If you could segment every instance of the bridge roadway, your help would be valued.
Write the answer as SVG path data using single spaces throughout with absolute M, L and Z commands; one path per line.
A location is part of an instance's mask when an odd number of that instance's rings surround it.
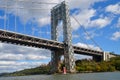
M 65 49 L 64 48 L 64 43 L 56 41 L 44 39 L 40 38 L 27 35 L 25 35 L 18 33 L 13 32 L 5 30 L 1 30 L 0 28 L 0 41 L 3 42 L 14 44 L 19 45 L 21 45 L 33 47 L 46 49 L 53 50 L 58 50 L 56 49 L 61 50 Z M 98 51 L 93 49 L 89 49 L 76 46 L 73 46 L 74 52 L 74 53 L 79 54 L 87 55 L 94 56 L 103 56 L 103 52 L 102 51 Z

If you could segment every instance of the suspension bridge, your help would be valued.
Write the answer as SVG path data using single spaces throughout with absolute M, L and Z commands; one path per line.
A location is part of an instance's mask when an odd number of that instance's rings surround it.
M 95 50 L 97 49 L 90 48 L 90 46 L 86 44 L 88 47 L 89 48 L 79 47 L 81 46 L 76 46 L 72 44 L 72 31 L 70 19 L 70 15 L 69 8 L 66 2 L 65 1 L 59 4 L 58 4 L 51 9 L 51 28 L 45 30 L 47 34 L 49 32 L 46 30 L 51 30 L 51 34 L 48 35 L 49 39 L 47 38 L 42 38 L 38 36 L 34 36 L 36 28 L 34 27 L 34 28 L 32 27 L 32 33 L 31 35 L 25 34 L 26 31 L 27 33 L 29 29 L 25 27 L 23 28 L 22 33 L 18 32 L 21 31 L 16 28 L 20 29 L 22 28 L 18 28 L 22 24 L 18 24 L 17 20 L 19 20 L 18 14 L 22 11 L 19 11 L 25 8 L 23 7 L 19 7 L 17 6 L 16 8 L 9 6 L 10 4 L 6 1 L 5 5 L 1 5 L 0 8 L 2 10 L 4 10 L 4 19 L 0 21 L 0 41 L 4 43 L 9 43 L 18 45 L 22 45 L 32 47 L 47 49 L 51 50 L 51 72 L 58 72 L 60 67 L 59 64 L 61 56 L 64 55 L 64 60 L 65 66 L 68 72 L 70 73 L 75 72 L 75 64 L 74 53 L 79 54 L 87 55 L 92 56 L 93 56 L 93 60 L 98 61 L 106 60 L 110 58 L 109 56 L 113 55 L 114 56 L 113 54 L 105 53 L 99 46 L 90 36 L 87 32 L 84 27 L 82 27 L 84 31 L 91 39 L 100 49 L 101 50 Z M 59 39 L 58 25 L 60 21 L 62 21 L 63 27 L 62 26 L 63 34 L 63 42 L 60 42 Z M 13 18 L 10 17 L 13 17 L 8 14 L 12 14 L 9 12 L 13 10 L 14 8 L 15 10 L 14 17 L 14 20 L 12 20 Z M 32 7 L 28 10 L 35 10 L 37 11 L 42 9 L 36 8 Z M 72 16 L 76 22 L 80 25 L 79 21 L 73 16 Z M 48 5 L 49 3 L 40 3 L 42 2 L 38 3 L 37 4 L 46 4 Z M 27 25 L 27 26 L 35 26 L 36 22 L 35 24 Z M 21 2 L 19 1 L 20 0 L 16 1 L 16 5 L 17 4 Z M 36 4 L 35 2 L 32 2 L 32 4 Z M 10 23 L 10 19 L 12 22 L 13 23 Z M 52 4 L 57 4 L 55 3 L 50 3 Z M 33 18 L 31 19 L 35 20 L 35 18 Z M 24 11 L 23 13 L 25 13 Z M 32 16 L 31 14 L 30 16 Z M 45 34 L 44 36 L 46 36 Z M 51 39 L 50 37 L 51 35 Z M 15 27 L 12 27 L 13 26 Z

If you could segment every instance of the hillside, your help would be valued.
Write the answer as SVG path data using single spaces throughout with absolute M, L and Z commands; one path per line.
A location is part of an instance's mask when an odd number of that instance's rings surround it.
M 42 65 L 40 66 L 35 68 L 20 70 L 22 71 L 18 71 L 11 73 L 4 73 L 0 75 L 1 76 L 20 76 L 31 75 L 44 74 L 48 74 L 50 69 L 51 68 L 47 65 Z
M 85 72 L 107 72 L 120 71 L 120 57 L 114 57 L 116 58 L 111 58 L 110 61 L 94 62 L 96 61 L 90 60 L 77 60 L 76 63 L 76 69 L 78 73 Z M 35 68 L 27 69 L 11 73 L 6 73 L 0 74 L 0 76 L 19 76 L 32 75 L 45 74 L 49 74 L 50 72 L 50 66 L 46 65 L 42 65 L 40 66 Z M 63 64 L 61 64 L 61 66 L 65 65 Z M 60 68 L 62 69 L 62 67 Z
M 94 62 L 96 61 L 90 60 L 80 60 L 76 61 L 76 70 L 79 72 L 109 72 L 116 71 L 120 71 L 120 57 L 114 57 L 116 58 L 111 58 L 110 61 Z

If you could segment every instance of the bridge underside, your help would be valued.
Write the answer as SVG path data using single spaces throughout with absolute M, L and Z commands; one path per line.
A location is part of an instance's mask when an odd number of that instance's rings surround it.
M 103 56 L 94 55 L 93 58 L 94 61 L 98 62 L 103 61 Z

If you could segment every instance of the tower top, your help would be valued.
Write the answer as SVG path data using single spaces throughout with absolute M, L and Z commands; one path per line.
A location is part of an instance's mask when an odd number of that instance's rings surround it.
M 61 6 L 66 5 L 68 5 L 68 2 L 64 1 L 62 2 L 59 4 L 58 4 L 51 9 L 51 11 L 57 9 Z

